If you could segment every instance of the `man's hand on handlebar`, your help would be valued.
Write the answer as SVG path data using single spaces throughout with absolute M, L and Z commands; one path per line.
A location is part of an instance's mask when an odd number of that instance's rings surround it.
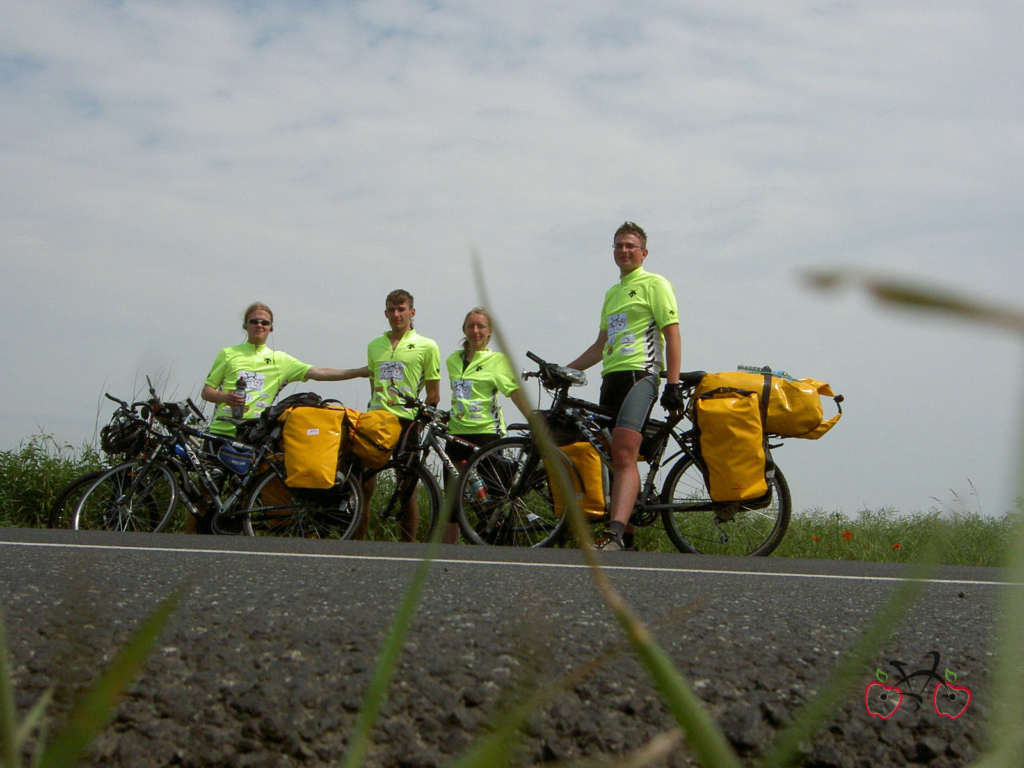
M 684 393 L 684 385 L 678 382 L 666 384 L 665 388 L 660 399 L 660 404 L 669 412 L 681 410 L 685 404 Z

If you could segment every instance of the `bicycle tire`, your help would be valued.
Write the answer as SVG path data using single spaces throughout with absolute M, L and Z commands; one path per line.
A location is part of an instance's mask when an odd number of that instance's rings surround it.
M 357 529 L 362 511 L 362 490 L 360 484 L 351 474 L 338 473 L 335 485 L 327 489 L 301 489 L 287 487 L 276 470 L 269 469 L 257 477 L 253 491 L 248 500 L 241 524 L 241 533 L 251 536 L 291 536 L 305 538 L 350 539 Z
M 524 436 L 511 436 L 492 442 L 473 455 L 461 472 L 455 494 L 456 514 L 463 536 L 474 544 L 504 546 L 551 547 L 561 539 L 567 526 L 567 515 L 556 513 L 549 478 L 532 439 Z M 470 489 L 477 479 L 487 496 L 479 496 Z M 528 467 L 529 478 L 515 477 Z
M 776 465 L 773 478 L 769 484 L 772 493 L 770 501 L 760 508 L 737 501 L 734 507 L 691 511 L 666 509 L 662 511 L 662 521 L 669 538 L 680 551 L 686 553 L 756 556 L 768 555 L 778 546 L 787 529 L 791 514 L 791 497 L 789 487 L 781 471 Z M 702 472 L 691 456 L 684 456 L 670 468 L 661 495 L 661 503 L 690 502 L 712 503 Z
M 172 472 L 163 464 L 156 462 L 130 461 L 103 472 L 84 493 L 75 508 L 71 527 L 75 530 L 109 530 L 143 532 L 159 532 L 167 525 L 173 514 L 177 500 L 177 485 Z
M 373 487 L 367 498 L 367 534 L 369 539 L 396 542 L 410 540 L 405 528 L 405 510 L 410 491 L 410 480 L 417 499 L 418 519 L 416 529 L 411 538 L 412 541 L 424 542 L 429 540 L 437 525 L 441 514 L 442 494 L 436 478 L 422 465 L 394 459 L 383 466 L 364 475 L 364 487 Z
M 48 518 L 48 528 L 71 527 L 75 508 L 86 490 L 107 470 L 99 469 L 77 476 L 64 486 L 50 507 Z

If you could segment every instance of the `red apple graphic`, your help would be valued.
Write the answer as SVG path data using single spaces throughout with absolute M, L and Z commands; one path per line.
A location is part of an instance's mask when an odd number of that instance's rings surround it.
M 893 716 L 900 706 L 904 694 L 897 686 L 889 686 L 879 681 L 874 681 L 866 685 L 864 699 L 865 707 L 869 716 L 886 720 Z
M 951 719 L 958 719 L 967 709 L 971 700 L 971 691 L 968 687 L 954 685 L 948 682 L 942 682 L 935 685 L 933 693 L 933 704 L 935 713 L 940 717 L 947 717 Z

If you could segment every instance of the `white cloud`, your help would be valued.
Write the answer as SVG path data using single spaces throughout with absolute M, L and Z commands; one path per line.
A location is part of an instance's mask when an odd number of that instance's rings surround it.
M 716 370 L 742 363 L 768 363 L 829 381 L 848 396 L 847 416 L 821 443 L 786 446 L 778 458 L 790 478 L 797 506 L 925 508 L 970 478 L 994 514 L 1009 506 L 1016 405 L 1019 341 L 996 333 L 881 311 L 859 297 L 819 297 L 800 286 L 795 272 L 806 265 L 853 264 L 922 277 L 1009 303 L 1019 301 L 1024 106 L 1018 93 L 1024 59 L 1014 34 L 1023 13 L 1016 5 L 793 3 L 784 11 L 758 3 L 508 4 L 378 2 L 340 5 L 20 4 L 8 9 L 0 38 L 0 93 L 6 109 L 0 132 L 0 241 L 7 269 L 0 291 L 8 325 L 10 371 L 0 392 L 8 446 L 40 426 L 74 442 L 92 434 L 100 390 L 135 395 L 145 373 L 159 373 L 179 396 L 196 392 L 217 348 L 238 339 L 240 309 L 257 296 L 276 308 L 276 345 L 317 365 L 360 363 L 367 340 L 384 329 L 382 297 L 399 284 L 417 295 L 419 327 L 450 349 L 466 308 L 478 302 L 467 265 L 471 247 L 481 249 L 495 306 L 517 347 L 567 361 L 593 340 L 602 293 L 615 278 L 609 248 L 612 230 L 626 217 L 642 222 L 651 236 L 650 268 L 673 279 L 682 307 L 685 366 Z M 365 383 L 325 385 L 355 406 L 365 398 Z M 962 401 L 1001 403 L 1002 419 L 982 418 Z

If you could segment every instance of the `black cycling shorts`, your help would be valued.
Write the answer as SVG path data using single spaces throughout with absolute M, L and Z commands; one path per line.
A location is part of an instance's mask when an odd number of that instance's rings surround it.
M 479 448 L 503 436 L 491 433 L 476 433 L 474 434 L 462 434 L 457 437 L 475 445 L 477 449 L 462 444 L 454 441 L 449 441 L 445 447 L 446 453 L 460 468 L 474 455 Z M 445 471 L 445 488 L 454 480 Z
M 659 376 L 643 371 L 619 371 L 606 374 L 602 380 L 599 404 L 606 409 L 615 411 L 617 415 L 615 426 L 629 429 L 641 433 L 658 395 L 659 383 Z

